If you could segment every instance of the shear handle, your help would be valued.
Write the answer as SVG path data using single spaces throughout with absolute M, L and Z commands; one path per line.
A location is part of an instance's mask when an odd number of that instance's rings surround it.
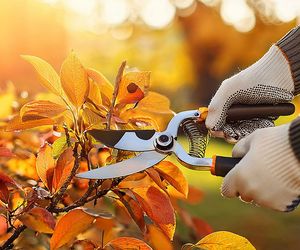
M 295 110 L 295 106 L 291 103 L 280 103 L 276 104 L 249 104 L 251 105 L 245 104 L 233 104 L 227 112 L 227 116 L 226 121 L 228 122 L 232 122 L 240 120 L 248 120 L 254 118 L 267 118 L 272 117 L 285 116 L 293 114 Z
M 239 163 L 239 161 L 243 158 L 237 158 L 218 156 L 213 156 L 212 165 L 210 170 L 212 175 L 224 177 L 228 174 L 229 171 L 235 167 L 235 165 Z

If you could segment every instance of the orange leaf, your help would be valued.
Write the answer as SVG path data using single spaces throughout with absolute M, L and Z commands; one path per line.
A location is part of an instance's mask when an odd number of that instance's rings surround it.
M 52 148 L 47 144 L 45 144 L 40 150 L 37 157 L 36 162 L 36 168 L 38 175 L 46 187 L 51 191 L 52 191 L 52 183 L 54 171 L 55 163 L 55 161 L 52 156 Z
M 143 187 L 148 188 L 153 182 L 146 173 L 136 173 L 126 177 L 119 183 L 118 188 L 127 188 L 131 189 L 137 187 L 141 188 Z
M 8 203 L 9 199 L 9 191 L 6 185 L 4 184 L 6 183 L 0 182 L 0 200 L 4 202 L 4 203 Z
M 29 212 L 24 213 L 20 216 L 18 218 L 21 222 L 29 228 L 35 231 L 42 233 L 53 233 L 54 228 L 56 223 L 54 218 L 52 214 L 50 212 L 43 208 L 39 207 L 35 207 L 28 211 Z
M 98 249 L 97 246 L 98 245 L 95 245 L 92 241 L 88 240 L 78 240 L 73 243 L 75 244 L 73 244 L 71 249 L 89 250 L 93 250 Z
M 153 248 L 156 250 L 162 250 L 160 249 L 167 250 L 173 250 L 173 247 L 171 242 L 159 228 L 152 224 L 147 225 L 148 233 L 147 235 Z
M 7 233 L 8 226 L 6 218 L 2 215 L 0 215 L 0 236 L 1 236 Z
M 36 101 L 32 101 L 28 103 L 27 103 L 21 108 L 20 113 L 21 118 L 23 122 L 25 122 L 31 120 L 36 120 L 38 116 L 40 119 L 47 118 L 54 118 L 61 115 L 66 109 L 66 107 L 59 104 L 54 103 L 50 101 L 44 100 L 38 100 Z
M 12 186 L 17 187 L 19 188 L 18 184 L 10 177 L 5 174 L 1 172 L 0 173 L 0 200 L 6 203 L 8 203 L 9 199 L 10 193 L 8 189 L 8 186 Z
M 159 171 L 156 171 L 153 167 L 146 169 L 146 172 L 151 178 L 161 189 L 165 191 L 166 190 L 167 190 L 166 184 L 162 182 L 162 180 L 158 172 Z
M 154 167 L 164 179 L 166 179 L 169 183 L 186 197 L 187 197 L 188 193 L 188 183 L 186 179 L 179 168 L 176 165 L 169 161 L 163 161 L 158 164 L 154 166 Z
M 74 165 L 75 158 L 73 156 L 73 152 L 72 148 L 67 148 L 60 156 L 58 160 L 54 169 L 53 181 L 52 184 L 55 191 L 59 190 L 60 188 L 69 176 L 72 169 Z
M 104 250 L 152 250 L 152 248 L 144 242 L 138 239 L 130 237 L 119 237 L 109 242 L 104 246 Z
M 42 85 L 55 94 L 61 96 L 63 95 L 63 91 L 61 86 L 60 79 L 58 75 L 51 65 L 49 64 L 45 61 L 40 58 L 34 56 L 24 55 L 23 54 L 22 58 L 29 62 L 35 69 L 38 75 Z
M 144 213 L 139 203 L 127 194 L 123 195 L 122 193 L 116 192 L 120 198 L 120 200 L 124 206 L 131 217 L 135 222 L 143 233 L 144 233 L 146 228 L 145 229 Z
M 140 71 L 142 72 L 130 72 L 123 75 L 119 88 L 118 101 L 117 103 L 122 103 L 126 104 L 135 103 L 143 99 L 150 85 L 150 72 L 144 72 Z
M 196 204 L 200 202 L 203 198 L 204 194 L 203 191 L 202 191 L 195 187 L 191 186 L 189 186 L 189 191 L 187 199 L 187 202 L 190 204 Z
M 132 189 L 132 190 L 143 209 L 147 214 L 162 230 L 169 239 L 172 239 L 175 231 L 175 225 L 176 223 L 174 211 L 170 200 L 167 194 L 162 191 L 154 186 L 150 186 L 149 188 L 141 188 L 137 187 Z
M 55 124 L 55 121 L 53 119 L 47 118 L 43 118 L 39 116 L 38 115 L 37 120 L 22 121 L 21 117 L 18 115 L 16 115 L 8 122 L 5 128 L 6 131 L 17 131 L 34 128 L 37 127 L 47 125 L 51 125 Z
M 82 209 L 74 209 L 62 217 L 57 223 L 50 241 L 50 249 L 53 250 L 57 249 L 66 244 L 74 240 L 78 234 L 82 233 L 83 232 L 88 229 L 93 222 L 95 218 L 95 217 L 87 213 Z
M 73 51 L 72 51 L 62 64 L 61 73 L 61 80 L 62 86 L 68 98 L 75 106 L 77 108 L 81 107 L 84 102 L 88 94 L 89 85 L 87 72 L 82 65 L 80 61 Z

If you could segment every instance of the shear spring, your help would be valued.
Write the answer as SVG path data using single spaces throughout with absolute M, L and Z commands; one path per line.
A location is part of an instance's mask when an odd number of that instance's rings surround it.
M 188 138 L 189 142 L 189 155 L 193 156 L 194 157 L 198 157 L 202 158 L 205 156 L 205 152 L 208 140 L 208 131 L 205 126 L 204 122 L 200 123 L 190 119 L 187 119 L 182 122 L 182 125 L 183 131 Z

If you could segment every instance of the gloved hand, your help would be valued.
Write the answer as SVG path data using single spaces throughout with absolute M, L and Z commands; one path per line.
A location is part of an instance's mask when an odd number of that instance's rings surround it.
M 208 115 L 206 121 L 207 128 L 211 130 L 213 136 L 224 137 L 229 141 L 233 141 L 235 142 L 259 128 L 269 127 L 273 126 L 273 119 L 255 119 L 244 121 L 240 121 L 233 124 L 226 124 L 226 114 L 231 105 L 236 103 L 245 104 L 256 104 L 263 103 L 263 104 L 288 102 L 293 98 L 294 82 L 291 74 L 291 70 L 288 62 L 281 50 L 274 44 L 265 55 L 258 61 L 249 67 L 223 82 L 208 106 Z
M 248 202 L 252 201 L 258 205 L 280 211 L 292 211 L 300 202 L 300 161 L 296 158 L 289 141 L 289 124 L 271 128 L 259 129 L 238 142 L 233 149 L 233 157 L 242 157 L 242 160 L 228 173 L 224 179 L 222 187 L 222 194 L 227 197 L 233 197 L 240 196 L 241 199 Z

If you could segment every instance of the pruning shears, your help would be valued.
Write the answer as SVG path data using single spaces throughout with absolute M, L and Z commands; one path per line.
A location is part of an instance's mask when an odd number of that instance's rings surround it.
M 225 177 L 228 172 L 242 159 L 240 158 L 235 158 L 219 156 L 214 156 L 211 158 L 205 158 L 205 149 L 207 145 L 207 136 L 208 132 L 205 126 L 205 120 L 207 113 L 207 108 L 200 108 L 197 110 L 190 110 L 177 113 L 170 121 L 165 131 L 159 132 L 152 130 L 103 130 L 95 129 L 88 131 L 89 134 L 108 147 L 121 150 L 140 152 L 138 155 L 127 160 L 85 172 L 77 174 L 77 177 L 91 179 L 103 179 L 121 177 L 145 170 L 159 163 L 171 154 L 174 154 L 182 165 L 195 170 L 209 170 L 213 175 Z M 295 108 L 293 104 L 289 103 L 282 103 L 278 104 L 266 104 L 246 105 L 242 104 L 234 105 L 229 109 L 227 117 L 227 122 L 234 122 L 244 120 L 260 118 L 277 117 L 294 113 Z M 186 152 L 178 140 L 178 134 L 181 127 L 189 140 L 189 153 Z

